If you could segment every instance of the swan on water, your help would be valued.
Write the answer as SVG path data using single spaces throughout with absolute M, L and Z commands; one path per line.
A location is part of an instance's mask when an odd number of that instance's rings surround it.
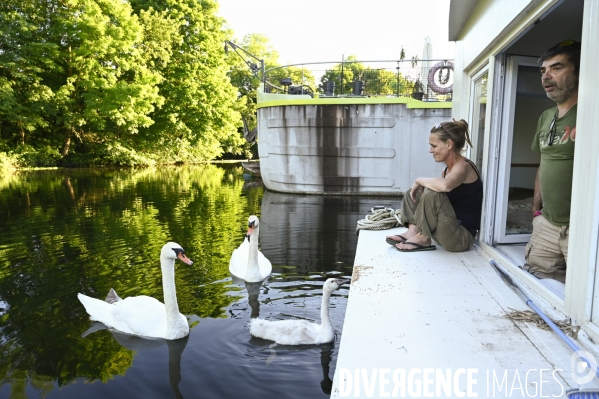
M 246 238 L 240 246 L 233 251 L 230 261 L 229 268 L 230 273 L 235 277 L 242 279 L 247 282 L 260 282 L 266 279 L 272 271 L 272 263 L 258 250 L 259 230 L 259 220 L 255 215 L 251 215 L 248 219 L 248 229 Z
M 174 272 L 175 261 L 177 258 L 189 265 L 193 263 L 185 254 L 184 250 L 178 243 L 169 242 L 162 247 L 160 258 L 164 296 L 164 304 L 154 298 L 145 295 L 121 299 L 112 288 L 105 301 L 89 297 L 80 293 L 78 297 L 92 320 L 101 322 L 110 328 L 124 333 L 149 338 L 162 338 L 172 340 L 184 337 L 189 334 L 189 325 L 186 317 L 179 312 L 176 295 Z
M 348 281 L 334 278 L 328 278 L 323 287 L 323 293 L 321 307 L 321 324 L 310 322 L 306 320 L 292 320 L 270 321 L 257 318 L 251 320 L 250 325 L 250 334 L 256 337 L 270 340 L 282 345 L 298 345 L 321 344 L 333 341 L 334 337 L 334 331 L 329 314 L 329 300 L 332 292 Z

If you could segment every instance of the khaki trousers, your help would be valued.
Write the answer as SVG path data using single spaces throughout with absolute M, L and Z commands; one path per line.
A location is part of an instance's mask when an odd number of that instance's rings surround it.
M 525 264 L 522 268 L 538 278 L 551 278 L 563 282 L 565 282 L 569 232 L 569 226 L 556 226 L 549 222 L 542 214 L 533 219 L 533 230 L 530 240 L 525 249 Z
M 416 202 L 412 201 L 410 196 L 411 188 L 404 195 L 402 205 L 401 223 L 406 227 L 410 224 L 415 224 L 420 233 L 432 239 L 449 251 L 456 252 L 467 251 L 472 245 L 475 239 L 466 228 L 459 224 L 454 210 L 450 202 L 445 193 L 437 192 L 426 188 L 418 197 Z

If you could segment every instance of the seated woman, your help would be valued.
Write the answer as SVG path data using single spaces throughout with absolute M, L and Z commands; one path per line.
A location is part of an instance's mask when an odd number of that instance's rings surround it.
M 429 138 L 430 152 L 436 162 L 443 162 L 447 165 L 440 178 L 417 178 L 410 189 L 403 196 L 401 222 L 409 230 L 402 235 L 388 236 L 386 241 L 402 252 L 429 250 L 437 249 L 431 242 L 431 238 L 448 250 L 454 252 L 465 251 L 473 244 L 475 235 L 480 226 L 483 192 L 483 187 L 479 172 L 474 163 L 461 155 L 467 142 L 472 147 L 469 137 L 467 121 L 462 120 L 454 122 L 440 122 L 433 127 Z

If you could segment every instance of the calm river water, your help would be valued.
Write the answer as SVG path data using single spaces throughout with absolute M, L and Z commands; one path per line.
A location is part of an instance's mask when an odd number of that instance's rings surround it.
M 245 398 L 328 398 L 337 357 L 349 286 L 336 291 L 331 300 L 331 315 L 337 334 L 333 344 L 307 347 L 273 346 L 271 342 L 251 337 L 247 329 L 250 318 L 283 319 L 296 316 L 318 321 L 323 281 L 330 276 L 350 276 L 358 238 L 355 234 L 356 221 L 364 217 L 379 201 L 375 198 L 304 196 L 268 192 L 253 181 L 244 181 L 242 168 L 236 164 L 130 170 L 63 170 L 24 172 L 0 177 L 0 398 Z M 144 340 L 107 331 L 100 323 L 92 323 L 77 297 L 78 292 L 103 299 L 112 287 L 121 296 L 149 295 L 163 301 L 159 257 L 161 246 L 170 240 L 180 243 L 194 263 L 191 267 L 178 262 L 175 270 L 179 310 L 188 317 L 191 328 L 189 337 L 176 341 Z M 233 282 L 227 268 L 231 252 L 242 242 L 250 213 L 261 217 L 260 249 L 273 265 L 273 272 L 267 283 L 247 286 Z

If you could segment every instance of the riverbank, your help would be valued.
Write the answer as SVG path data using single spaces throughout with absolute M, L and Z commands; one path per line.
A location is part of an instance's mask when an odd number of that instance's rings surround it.
M 489 256 L 481 249 L 476 247 L 464 253 L 450 253 L 438 245 L 435 251 L 404 253 L 397 251 L 383 240 L 387 234 L 400 234 L 406 229 L 397 228 L 383 231 L 360 231 L 340 349 L 331 397 L 454 397 L 459 396 L 502 397 L 565 396 L 565 391 L 578 386 L 571 373 L 572 352 L 554 332 L 543 330 L 533 323 L 513 320 L 506 315 L 514 310 L 530 310 L 523 300 L 501 280 L 489 263 Z M 563 318 L 550 305 L 533 294 L 528 293 L 535 303 L 555 321 Z
M 163 166 L 181 166 L 181 163 L 169 163 L 150 165 L 104 165 L 96 166 L 92 165 L 86 166 L 55 166 L 33 167 L 21 167 L 16 164 L 12 163 L 8 157 L 3 157 L 4 153 L 0 153 L 0 169 L 3 173 L 21 171 L 68 169 L 77 169 L 118 168 L 123 168 L 127 169 L 136 168 L 149 168 Z M 223 164 L 233 164 L 238 163 L 241 165 L 244 163 L 256 164 L 259 172 L 259 161 L 250 159 L 233 159 L 231 160 L 216 160 L 193 163 L 186 163 L 185 165 Z

